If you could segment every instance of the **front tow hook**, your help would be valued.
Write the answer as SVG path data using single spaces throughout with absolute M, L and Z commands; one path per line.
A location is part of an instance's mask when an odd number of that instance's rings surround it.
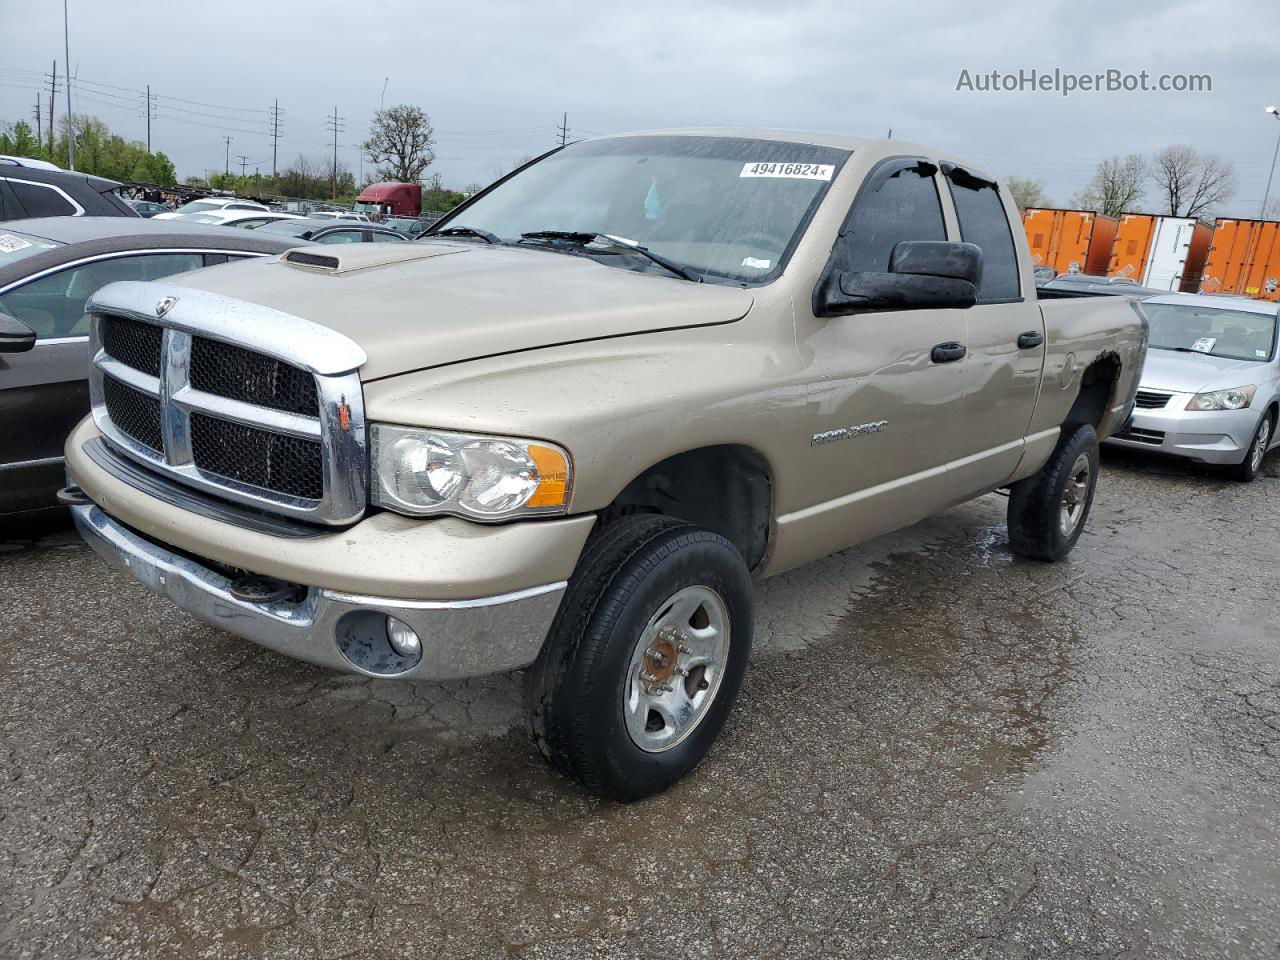
M 91 505 L 93 502 L 83 490 L 74 484 L 57 491 L 56 497 L 60 504 L 71 506 L 80 506 Z

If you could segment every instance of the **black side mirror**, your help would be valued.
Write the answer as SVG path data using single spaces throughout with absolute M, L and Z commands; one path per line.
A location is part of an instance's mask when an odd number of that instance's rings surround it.
M 28 351 L 33 348 L 36 342 L 36 332 L 25 323 L 9 315 L 0 313 L 0 353 L 15 353 Z
M 815 292 L 815 315 L 834 316 L 863 312 L 920 309 L 968 308 L 975 304 L 982 273 L 982 250 L 972 243 L 941 241 L 902 241 L 893 247 L 888 272 L 832 272 L 824 276 Z

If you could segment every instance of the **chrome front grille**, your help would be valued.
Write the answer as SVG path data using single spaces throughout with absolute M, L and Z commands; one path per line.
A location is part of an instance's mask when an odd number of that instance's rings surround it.
M 190 369 L 190 383 L 193 388 L 219 396 L 304 415 L 316 416 L 318 411 L 318 396 L 314 377 L 287 363 L 229 344 L 198 336 L 193 339 Z
M 158 378 L 160 374 L 163 329 L 158 326 L 121 317 L 112 317 L 107 319 L 102 328 L 102 345 L 107 354 L 125 365 Z
M 1135 404 L 1137 408 L 1146 409 L 1160 409 L 1165 407 L 1171 398 L 1171 394 L 1150 390 L 1139 389 L 1136 393 Z
M 190 423 L 192 461 L 202 470 L 261 488 L 279 491 L 297 498 L 319 500 L 323 495 L 322 453 L 318 441 L 280 434 L 198 413 L 192 413 Z
M 105 407 L 114 425 L 133 440 L 158 453 L 163 450 L 160 421 L 160 403 L 157 398 L 144 392 L 125 385 L 114 377 L 106 377 L 103 382 L 103 391 Z
M 159 283 L 126 282 L 106 286 L 90 300 L 91 400 L 95 421 L 106 438 L 120 450 L 173 480 L 261 509 L 322 523 L 339 524 L 354 521 L 366 506 L 368 469 L 361 385 L 356 370 L 366 359 L 358 346 L 344 336 L 300 318 L 206 292 Z

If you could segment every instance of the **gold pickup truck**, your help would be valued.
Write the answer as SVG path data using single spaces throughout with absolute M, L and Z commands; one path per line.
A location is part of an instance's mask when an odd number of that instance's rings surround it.
M 377 678 L 446 679 L 524 668 L 532 738 L 557 768 L 600 796 L 631 800 L 670 786 L 704 757 L 735 702 L 751 651 L 753 576 L 768 577 L 988 492 L 1007 489 L 1010 548 L 1048 562 L 1068 554 L 1086 523 L 1098 473 L 1098 442 L 1127 420 L 1146 349 L 1146 325 L 1136 304 L 1116 296 L 1039 299 L 1014 203 L 998 180 L 939 151 L 909 143 L 753 130 L 681 131 L 615 136 L 569 145 L 538 159 L 468 200 L 414 244 L 317 246 L 152 283 L 112 283 L 91 300 L 92 412 L 67 441 L 68 501 L 84 538 L 106 559 L 201 619 L 286 655 Z

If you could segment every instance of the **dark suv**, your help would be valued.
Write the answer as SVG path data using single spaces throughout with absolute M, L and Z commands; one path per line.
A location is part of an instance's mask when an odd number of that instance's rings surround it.
M 55 216 L 106 216 L 139 217 L 138 213 L 116 192 L 121 185 L 116 181 L 81 173 L 7 164 L 0 166 L 0 221 Z

